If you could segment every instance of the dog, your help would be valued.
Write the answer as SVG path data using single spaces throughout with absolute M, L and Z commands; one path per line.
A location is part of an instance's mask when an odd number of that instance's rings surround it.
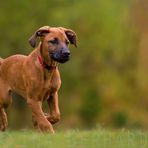
M 27 103 L 31 109 L 32 114 L 32 118 L 33 124 L 36 129 L 41 132 L 47 132 L 54 133 L 54 130 L 52 124 L 54 124 L 60 120 L 60 112 L 58 104 L 58 91 L 61 85 L 60 74 L 58 68 L 58 64 L 67 62 L 70 58 L 70 51 L 68 47 L 69 43 L 77 47 L 76 41 L 77 39 L 76 34 L 73 30 L 60 27 L 56 27 L 44 26 L 40 28 L 30 37 L 29 42 L 34 49 L 28 56 L 22 55 L 14 55 L 4 59 L 0 59 L 0 130 L 4 132 L 8 125 L 7 116 L 5 110 L 12 101 L 12 93 L 13 91 L 17 93 L 26 99 Z M 47 101 L 49 108 L 49 113 L 44 113 L 42 109 L 42 101 Z

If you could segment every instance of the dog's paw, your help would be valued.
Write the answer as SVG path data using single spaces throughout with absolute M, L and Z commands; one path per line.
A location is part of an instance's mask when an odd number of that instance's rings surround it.
M 54 115 L 56 116 L 51 116 L 47 113 L 44 113 L 45 116 L 48 121 L 52 124 L 53 124 L 57 123 L 60 119 L 60 114 Z
M 47 121 L 49 120 L 45 121 L 42 121 L 38 122 L 38 127 L 39 127 L 41 132 L 49 132 L 54 134 L 54 131 L 52 125 Z
M 52 124 L 53 124 L 57 123 L 60 119 L 60 117 L 48 117 L 47 120 Z

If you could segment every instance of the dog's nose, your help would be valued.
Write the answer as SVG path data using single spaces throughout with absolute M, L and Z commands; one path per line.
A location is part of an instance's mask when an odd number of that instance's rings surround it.
M 63 54 L 62 55 L 65 57 L 69 57 L 70 55 L 70 51 L 65 51 L 61 53 Z

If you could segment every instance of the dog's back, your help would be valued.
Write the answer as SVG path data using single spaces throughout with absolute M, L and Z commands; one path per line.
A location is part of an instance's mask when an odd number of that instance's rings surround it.
M 0 66 L 2 63 L 3 59 L 0 57 Z

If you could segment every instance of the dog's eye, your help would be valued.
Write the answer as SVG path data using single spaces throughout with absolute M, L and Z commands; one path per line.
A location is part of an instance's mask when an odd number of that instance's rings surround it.
M 65 43 L 67 44 L 65 45 L 69 45 L 69 43 L 70 43 L 67 39 Z
M 48 42 L 48 43 L 53 44 L 58 44 L 58 40 L 59 39 L 55 38 L 49 41 Z

